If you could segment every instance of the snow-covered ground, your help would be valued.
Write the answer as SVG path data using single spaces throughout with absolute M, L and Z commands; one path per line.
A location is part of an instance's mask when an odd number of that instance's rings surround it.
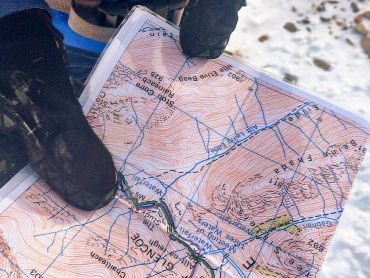
M 283 80 L 285 74 L 291 74 L 297 77 L 296 85 L 312 93 L 352 112 L 370 121 L 370 58 L 364 52 L 360 44 L 362 35 L 355 30 L 354 16 L 370 10 L 370 0 L 356 0 L 322 1 L 316 0 L 276 0 L 272 1 L 248 0 L 248 7 L 242 9 L 239 14 L 240 18 L 237 28 L 231 38 L 228 50 L 256 67 L 272 74 Z M 370 153 L 368 153 L 355 184 L 319 276 L 320 278 L 335 277 L 361 278 L 370 277 Z M 330 65 L 331 71 L 326 71 L 314 64 L 313 60 L 318 58 L 324 60 Z M 283 26 L 288 22 L 292 22 L 299 31 L 289 32 Z M 370 19 L 362 18 L 362 24 L 370 31 Z M 258 41 L 261 36 L 269 38 L 263 42 Z M 326 1 L 325 5 L 319 4 Z

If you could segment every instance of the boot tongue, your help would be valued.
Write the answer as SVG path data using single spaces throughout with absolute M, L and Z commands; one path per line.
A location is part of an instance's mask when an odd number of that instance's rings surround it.
M 68 70 L 69 66 L 68 59 L 65 53 L 65 47 L 63 43 L 63 36 L 52 26 L 49 14 L 43 10 L 37 9 L 31 9 L 0 18 L 0 71 L 5 71 L 8 75 L 18 71 L 25 73 L 32 80 L 32 84 L 38 83 L 38 87 L 46 86 L 48 90 L 47 94 L 58 94 L 72 102 L 78 103 L 72 85 Z M 43 94 L 42 98 L 47 97 Z

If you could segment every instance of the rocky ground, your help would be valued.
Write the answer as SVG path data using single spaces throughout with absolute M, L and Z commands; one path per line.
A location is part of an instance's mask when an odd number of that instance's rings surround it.
M 370 0 L 341 0 L 335 1 L 303 0 L 276 0 L 272 1 L 248 0 L 248 6 L 239 13 L 240 19 L 236 30 L 231 39 L 228 50 L 248 63 L 273 75 L 278 78 L 289 82 L 354 113 L 370 121 Z M 351 277 L 370 278 L 370 154 L 368 154 L 356 182 L 321 271 L 318 277 Z

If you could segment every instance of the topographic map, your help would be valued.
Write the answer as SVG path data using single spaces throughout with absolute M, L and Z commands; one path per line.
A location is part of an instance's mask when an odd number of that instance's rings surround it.
M 113 201 L 106 207 L 93 212 L 83 212 L 66 204 L 40 180 L 33 174 L 23 182 L 27 184 L 24 191 L 7 199 L 0 215 L 0 277 L 178 277 L 182 278 L 199 277 L 316 277 L 329 246 L 361 162 L 365 154 L 370 132 L 367 123 L 344 111 L 288 85 L 268 77 L 225 56 L 217 60 L 191 59 L 181 54 L 177 30 L 153 15 L 141 9 L 136 9 L 109 46 L 94 72 L 81 98 L 89 122 L 113 155 L 120 182 L 121 190 Z

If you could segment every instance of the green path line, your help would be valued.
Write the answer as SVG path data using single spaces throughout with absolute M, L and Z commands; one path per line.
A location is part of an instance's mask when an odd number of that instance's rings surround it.
M 122 173 L 117 171 L 117 175 L 118 179 L 124 190 L 124 194 L 128 197 L 130 201 L 132 201 L 135 207 L 139 209 L 144 209 L 148 206 L 155 206 L 159 207 L 162 211 L 166 219 L 167 223 L 167 231 L 169 234 L 171 240 L 175 240 L 181 244 L 186 248 L 197 263 L 203 264 L 207 268 L 211 274 L 211 278 L 215 278 L 214 269 L 210 266 L 208 262 L 196 254 L 196 253 L 190 246 L 190 245 L 183 240 L 178 236 L 176 236 L 177 233 L 173 222 L 167 207 L 164 202 L 152 201 L 139 202 L 137 198 L 133 196 L 133 194 L 130 188 L 127 183 L 127 182 Z

